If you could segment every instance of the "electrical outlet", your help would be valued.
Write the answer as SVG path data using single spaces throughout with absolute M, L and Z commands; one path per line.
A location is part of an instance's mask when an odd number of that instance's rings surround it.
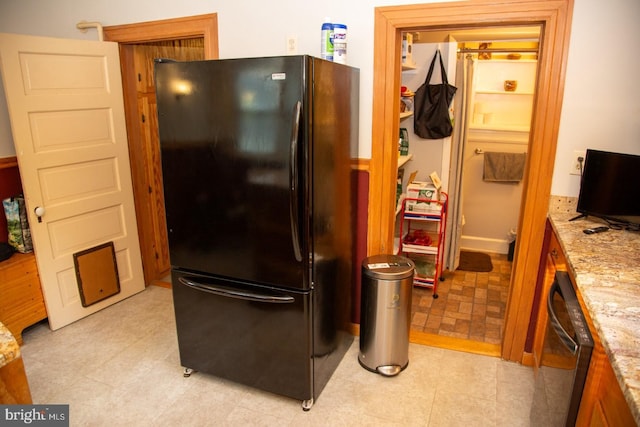
M 298 48 L 298 40 L 296 36 L 289 35 L 291 36 L 287 36 L 286 53 L 294 55 L 297 54 Z
M 578 150 L 574 150 L 570 170 L 570 175 L 581 175 L 583 170 L 586 153 L 585 151 Z

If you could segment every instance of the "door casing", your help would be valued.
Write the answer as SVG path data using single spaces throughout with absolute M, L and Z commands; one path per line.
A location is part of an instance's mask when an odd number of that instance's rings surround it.
M 421 30 L 449 30 L 472 27 L 540 25 L 542 30 L 537 81 L 537 93 L 535 97 L 520 217 L 518 225 L 519 235 L 514 260 L 501 352 L 502 359 L 527 363 L 524 348 L 531 311 L 549 201 L 561 111 L 573 5 L 573 0 L 472 0 L 468 1 L 416 5 L 381 7 L 375 9 L 374 46 L 374 71 L 372 129 L 372 153 L 370 167 L 370 189 L 368 229 L 368 254 L 387 253 L 393 249 L 395 183 L 397 159 L 397 134 L 398 130 L 402 31 Z M 423 337 L 411 336 L 418 341 Z
M 153 134 L 157 135 L 157 129 L 147 129 L 151 126 L 158 126 L 155 121 L 142 121 L 141 117 L 143 113 L 137 94 L 137 87 L 139 83 L 137 78 L 134 47 L 139 44 L 152 42 L 203 38 L 204 59 L 217 59 L 219 55 L 218 46 L 218 32 L 217 13 L 194 16 L 164 20 L 104 27 L 104 40 L 119 43 L 126 119 L 130 158 L 138 225 L 140 230 L 140 243 L 145 281 L 147 285 L 156 282 L 168 273 L 167 267 L 169 261 L 157 257 L 168 257 L 168 245 L 165 235 L 159 236 L 156 229 L 164 224 L 164 212 L 147 208 L 162 199 L 162 188 L 158 188 L 158 180 L 152 181 L 149 177 L 156 176 L 161 169 L 158 156 L 147 155 L 155 151 L 148 149 L 149 136 Z M 162 218 L 154 217 L 161 214 Z

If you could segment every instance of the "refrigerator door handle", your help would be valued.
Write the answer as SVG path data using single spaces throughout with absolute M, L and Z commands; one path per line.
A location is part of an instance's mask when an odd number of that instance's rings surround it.
M 298 262 L 302 261 L 302 253 L 300 241 L 300 220 L 298 216 L 299 189 L 298 188 L 298 167 L 297 163 L 298 138 L 300 125 L 301 111 L 301 101 L 297 101 L 294 110 L 294 121 L 292 129 L 290 148 L 290 168 L 289 172 L 290 192 L 290 216 L 292 235 L 292 243 L 295 257 Z
M 265 294 L 251 292 L 208 284 L 200 283 L 184 277 L 179 277 L 178 281 L 182 284 L 188 287 L 196 290 L 213 294 L 225 297 L 235 298 L 245 300 L 270 303 L 292 303 L 296 300 L 292 297 L 287 295 Z

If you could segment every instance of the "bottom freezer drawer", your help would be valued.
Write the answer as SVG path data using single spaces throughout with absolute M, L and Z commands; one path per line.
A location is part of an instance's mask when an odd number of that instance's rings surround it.
M 185 367 L 231 380 L 267 391 L 302 400 L 311 399 L 313 395 L 311 349 L 310 293 L 299 293 L 235 282 L 174 270 L 172 276 L 174 303 L 181 364 Z

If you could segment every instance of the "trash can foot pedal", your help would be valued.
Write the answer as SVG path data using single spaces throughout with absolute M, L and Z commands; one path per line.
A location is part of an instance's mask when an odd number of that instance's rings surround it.
M 384 366 L 380 366 L 376 368 L 377 372 L 384 376 L 394 376 L 398 374 L 402 371 L 403 368 L 399 365 L 388 365 Z

